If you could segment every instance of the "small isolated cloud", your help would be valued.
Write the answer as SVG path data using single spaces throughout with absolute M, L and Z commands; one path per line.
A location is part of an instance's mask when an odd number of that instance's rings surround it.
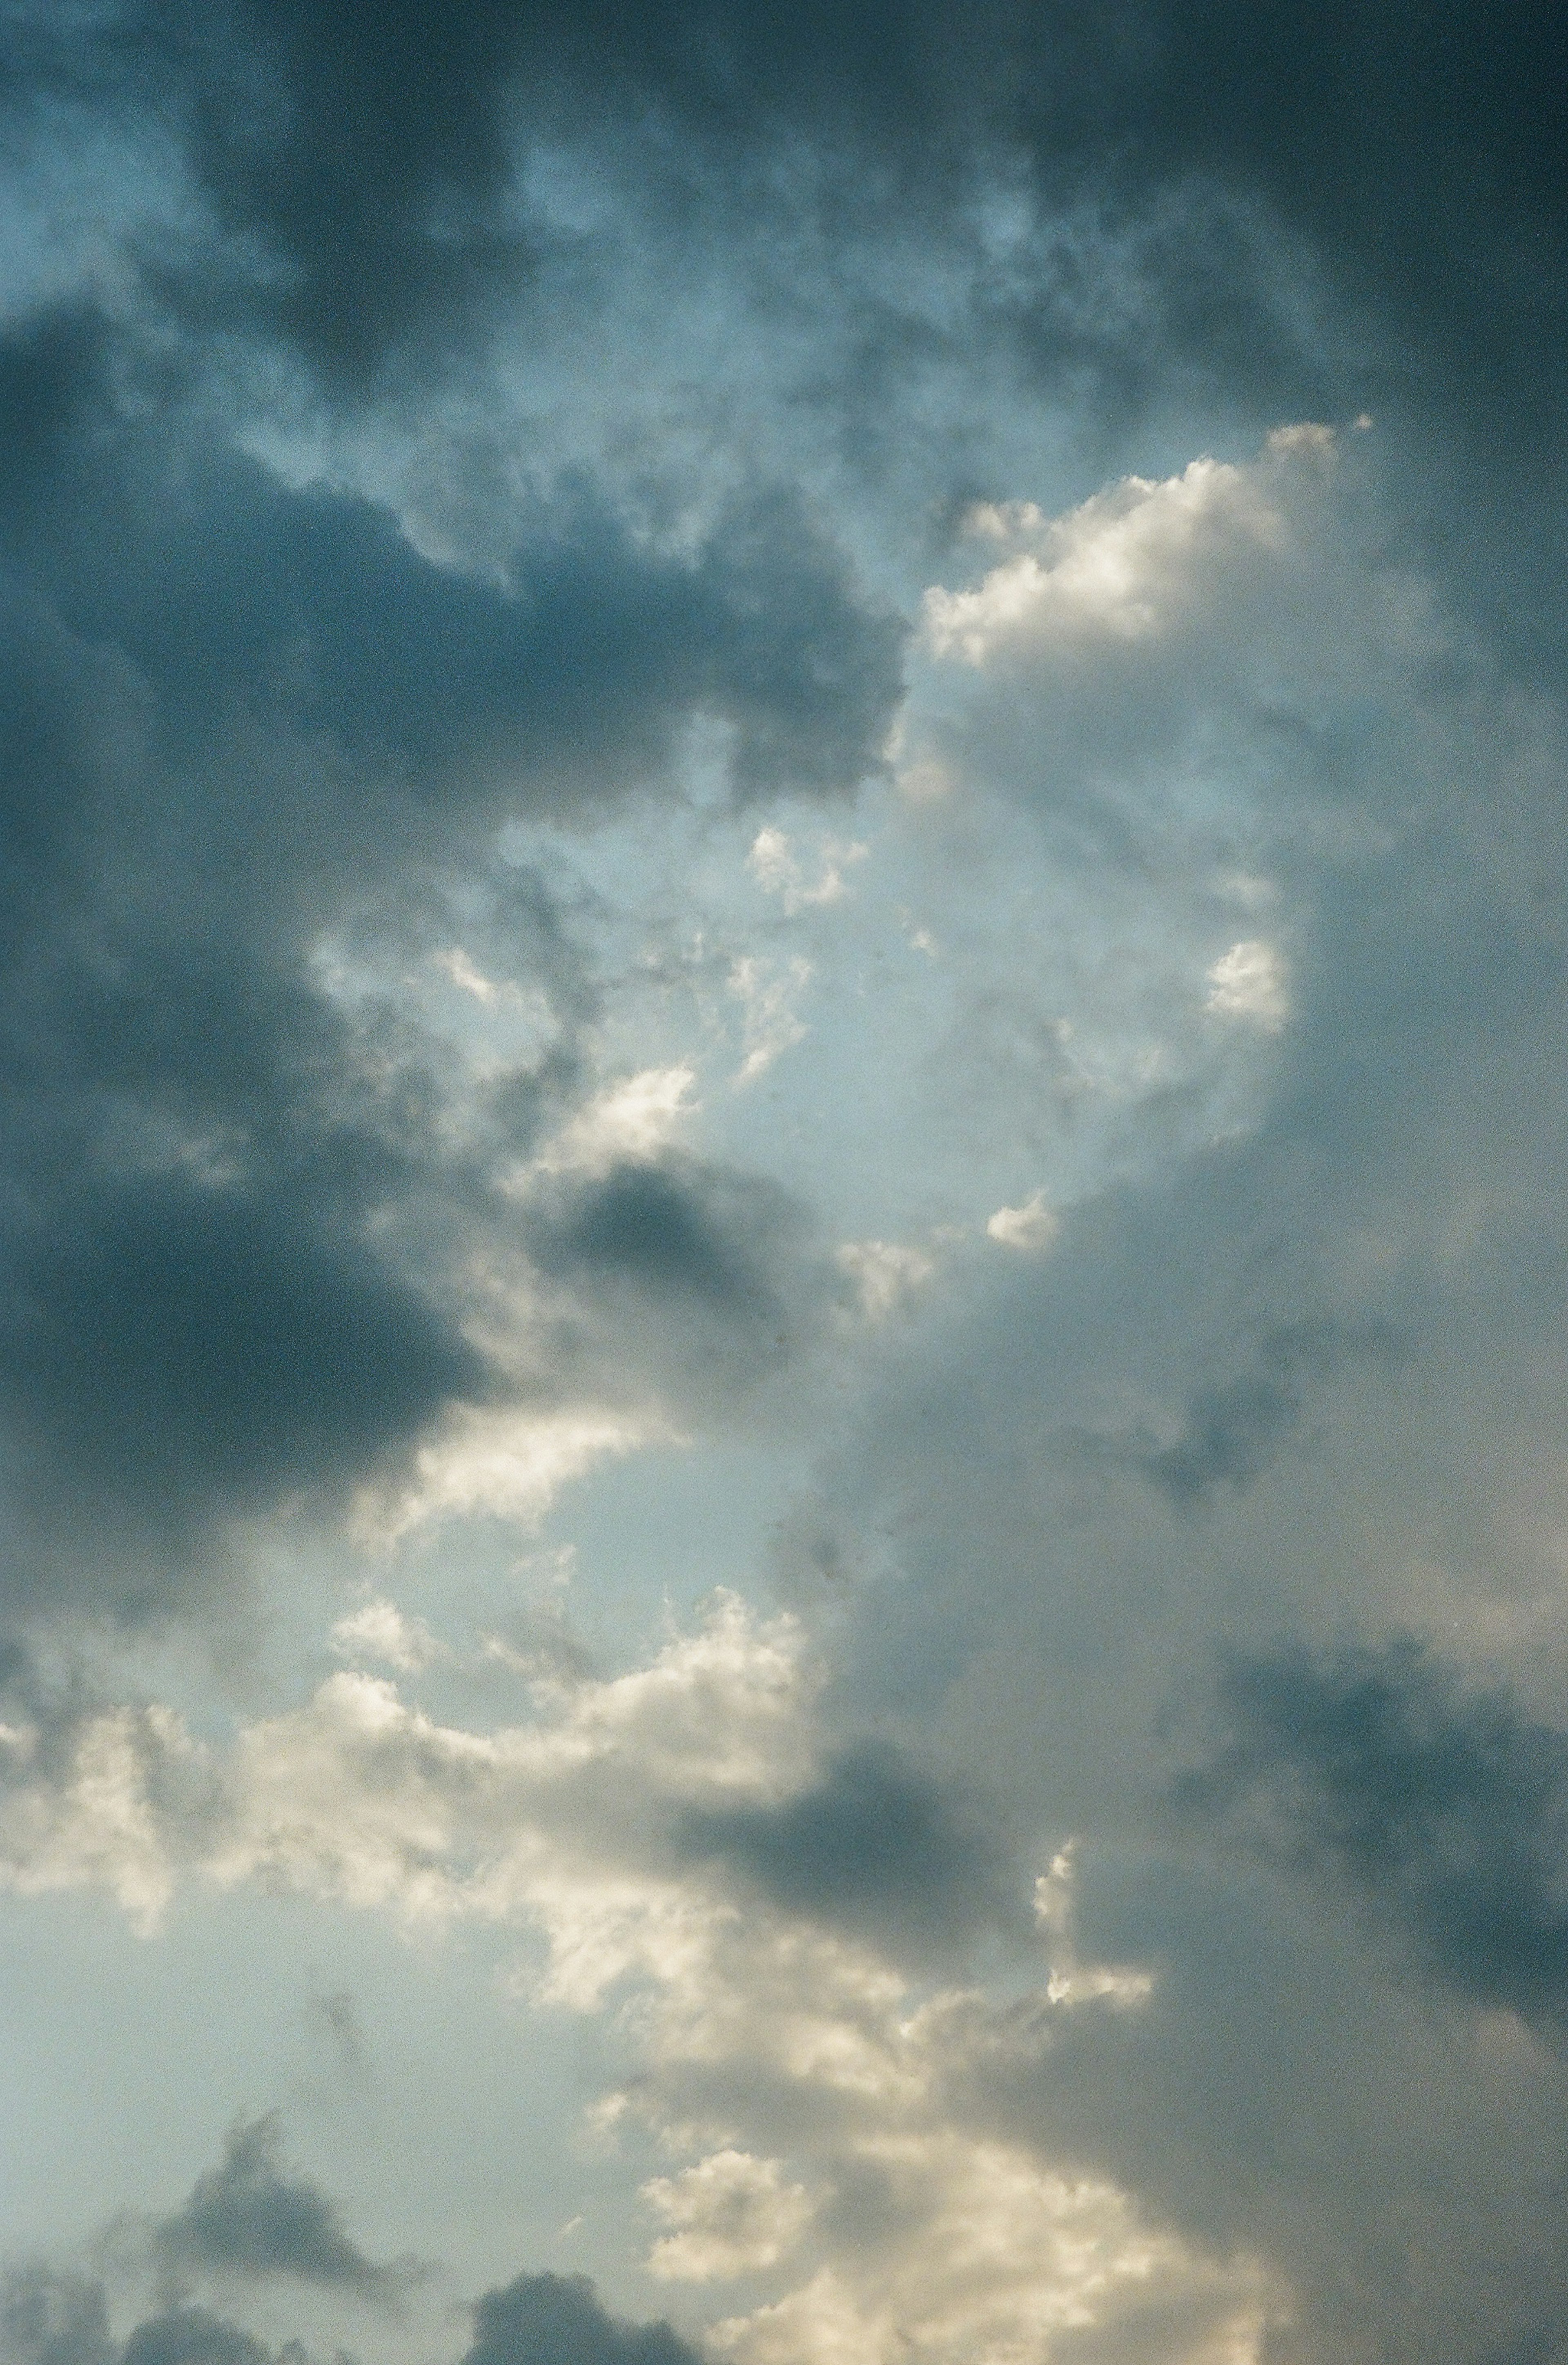
M 455 987 L 487 1007 L 501 1000 L 521 1003 L 521 990 L 514 981 L 491 980 L 479 971 L 466 952 L 460 947 L 454 947 L 434 956 L 435 964 Z M 539 996 L 542 1006 L 548 1007 Z
M 726 2147 L 672 2178 L 656 2178 L 641 2188 L 644 2200 L 672 2230 L 654 2243 L 647 2260 L 649 2271 L 660 2280 L 700 2282 L 760 2271 L 779 2262 L 791 2252 L 812 2215 L 812 2203 L 804 2187 L 786 2182 L 781 2162 Z
M 407 2287 L 413 2270 L 407 2265 L 378 2264 L 368 2258 L 349 2236 L 336 2203 L 309 2179 L 288 2169 L 282 2159 L 281 2128 L 274 2114 L 238 2124 L 230 2134 L 220 2165 L 200 2176 L 182 2209 L 158 2225 L 154 2244 L 164 2263 L 177 2270 L 258 2278 L 286 2277 L 384 2302 L 395 2298 Z
M 1219 1015 L 1248 1020 L 1269 1033 L 1279 1032 L 1290 1014 L 1284 967 L 1276 949 L 1262 939 L 1246 939 L 1234 944 L 1207 971 L 1206 1009 Z
M 1002 1246 L 1025 1254 L 1039 1255 L 1052 1247 L 1059 1233 L 1059 1219 L 1047 1205 L 1043 1190 L 1036 1190 L 1021 1205 L 999 1207 L 986 1221 L 986 1236 Z

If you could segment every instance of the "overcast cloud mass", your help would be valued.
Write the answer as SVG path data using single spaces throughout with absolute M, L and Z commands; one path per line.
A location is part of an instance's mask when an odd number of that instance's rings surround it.
M 0 2143 L 0 2360 L 27 2365 L 1551 2365 L 1568 2354 L 1568 622 L 1564 603 L 1568 43 L 1546 7 L 812 5 L 11 0 L 0 89 L 0 1910 L 8 2042 Z

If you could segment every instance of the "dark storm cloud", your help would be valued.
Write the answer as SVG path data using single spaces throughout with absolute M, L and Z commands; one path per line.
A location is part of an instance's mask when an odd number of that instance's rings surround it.
M 698 1855 L 720 1857 L 734 1875 L 790 1912 L 803 1912 L 877 1937 L 892 1945 L 965 1938 L 980 1924 L 1014 1919 L 1013 1883 L 999 1842 L 963 1814 L 952 1795 L 885 1743 L 867 1742 L 838 1754 L 817 1784 L 779 1806 L 691 1813 L 685 1818 L 680 1839 Z
M 541 1261 L 553 1269 L 610 1280 L 619 1277 L 655 1295 L 683 1297 L 719 1311 L 765 1321 L 783 1318 L 769 1269 L 802 1229 L 802 1213 L 782 1191 L 688 1160 L 681 1165 L 622 1162 L 599 1178 L 578 1183 L 542 1207 L 533 1230 Z
M 461 2365 L 698 2365 L 697 2352 L 664 2321 L 636 2325 L 611 2316 L 599 2303 L 593 2284 L 586 2276 L 522 2275 L 510 2284 L 484 2294 L 475 2307 L 475 2337 Z
M 409 2269 L 375 2263 L 352 2241 L 336 2203 L 309 2179 L 288 2169 L 283 2159 L 281 2131 L 274 2114 L 234 2127 L 219 2165 L 200 2176 L 182 2209 L 157 2225 L 154 2243 L 162 2261 L 177 2270 L 292 2279 L 374 2299 L 393 2299 L 409 2280 Z
M 1099 358 L 1103 394 L 1156 394 L 1174 365 L 1227 398 L 1249 384 L 1268 407 L 1296 409 L 1344 369 L 1271 299 L 1270 240 L 1249 239 L 1248 219 L 1279 225 L 1367 327 L 1349 375 L 1364 395 L 1395 387 L 1462 423 L 1478 397 L 1538 425 L 1557 415 L 1556 374 L 1544 358 L 1562 348 L 1563 50 L 1557 14 L 1529 0 L 1487 12 L 1398 5 L 1261 15 L 1231 0 L 1082 7 L 996 0 L 964 15 L 919 0 L 859 10 L 706 6 L 400 5 L 383 12 L 375 43 L 339 0 L 198 11 L 174 0 L 145 0 L 85 28 L 24 19 L 15 35 L 17 79 L 108 113 L 163 110 L 220 236 L 216 247 L 161 244 L 145 275 L 201 327 L 245 327 L 291 342 L 347 388 L 462 352 L 507 303 L 526 311 L 562 241 L 516 200 L 518 142 L 537 134 L 641 153 L 645 203 L 705 236 L 788 220 L 793 202 L 778 162 L 810 152 L 831 189 L 845 244 L 879 218 L 953 224 L 999 161 L 1004 182 L 1021 163 L 1051 204 L 1146 225 L 1158 297 Z M 1069 327 L 1071 301 L 1027 271 L 996 308 L 1049 379 L 1095 363 L 1095 337 Z
M 481 574 L 421 555 L 390 512 L 354 494 L 292 487 L 177 410 L 129 420 L 110 379 L 107 332 L 91 313 L 64 311 L 23 324 L 0 343 L 0 428 L 24 456 L 0 503 L 14 572 L 88 650 L 114 653 L 150 694 L 151 718 L 182 753 L 201 750 L 245 708 L 329 741 L 370 771 L 338 780 L 337 795 L 390 802 L 403 781 L 438 797 L 447 821 L 495 803 L 498 767 L 511 795 L 527 780 L 532 803 L 622 790 L 659 768 L 678 725 L 698 710 L 734 726 L 734 776 L 742 789 L 844 787 L 875 766 L 899 686 L 899 624 L 858 597 L 841 558 L 787 488 L 740 492 L 695 552 L 664 551 L 635 536 L 603 488 L 581 476 L 512 499 L 506 562 Z
M 1294 1649 L 1271 1657 L 1238 1657 L 1226 1669 L 1219 1693 L 1223 1736 L 1207 1762 L 1185 1775 L 1176 1795 L 1186 1813 L 1241 1835 L 1294 1872 L 1342 1882 L 1442 1983 L 1479 2003 L 1510 2008 L 1529 2021 L 1560 2023 L 1568 1997 L 1568 1733 L 1527 1717 L 1504 1691 L 1474 1689 L 1414 1642 L 1397 1642 L 1327 1657 Z
M 11 626 L 0 724 L 6 1017 L 0 1027 L 0 1139 L 9 1279 L 0 1306 L 4 1472 L 25 1540 L 6 1586 L 14 1599 L 59 1592 L 125 1609 L 155 1606 L 169 1556 L 197 1558 L 217 1520 L 302 1495 L 329 1499 L 456 1402 L 487 1400 L 498 1384 L 441 1276 L 469 1242 L 513 1233 L 517 1216 L 490 1197 L 486 1161 L 521 1152 L 580 1085 L 579 1034 L 593 1000 L 547 895 L 490 861 L 486 841 L 504 816 L 567 811 L 658 779 L 682 723 L 699 712 L 728 725 L 734 787 L 846 785 L 875 761 L 897 690 L 898 628 L 859 598 L 838 555 L 787 494 L 739 495 L 698 548 L 677 555 L 637 539 L 604 492 L 579 479 L 521 501 L 508 568 L 484 576 L 422 556 L 390 513 L 353 494 L 293 489 L 137 375 L 143 364 L 90 309 L 52 313 L 0 340 L 0 408 L 20 462 L 0 492 L 0 547 Z M 324 992 L 308 958 L 324 925 L 421 954 L 454 869 L 481 881 L 507 963 L 533 969 L 562 1021 L 554 1047 L 486 1086 L 464 1149 L 443 1139 L 442 1055 L 374 995 L 352 1009 Z M 649 1171 L 540 1227 L 540 1251 L 583 1276 L 622 1270 L 750 1318 L 774 1312 L 739 1214 L 700 1205 L 692 1184 Z

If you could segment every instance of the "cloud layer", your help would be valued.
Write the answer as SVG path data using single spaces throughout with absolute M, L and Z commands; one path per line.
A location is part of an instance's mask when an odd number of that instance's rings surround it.
M 465 2365 L 1472 2365 L 1563 2354 L 1564 1252 L 1562 39 L 1542 11 L 1341 7 L 1277 23 L 1229 6 L 806 8 L 389 5 L 373 28 L 333 0 L 118 1 L 7 19 L 0 329 L 0 1855 L 7 1939 L 59 1953 L 36 2044 L 40 2156 L 72 2093 L 106 2097 L 82 2222 L 14 2267 L 5 2328 L 17 2365 L 274 2365 L 308 2354 L 454 2355 L 453 2301 L 480 2290 Z M 358 2087 L 298 2068 L 278 2027 L 368 1973 L 384 1926 L 430 1984 L 420 2024 L 356 2052 Z M 442 2183 L 432 2092 L 501 2093 L 521 2061 L 538 2081 L 473 2179 Z M 188 2040 L 250 1979 L 277 2001 L 270 2050 L 215 2070 Z M 130 1948 L 160 2010 L 116 2036 L 79 2001 Z M 226 1911 L 256 1956 L 191 1972 Z

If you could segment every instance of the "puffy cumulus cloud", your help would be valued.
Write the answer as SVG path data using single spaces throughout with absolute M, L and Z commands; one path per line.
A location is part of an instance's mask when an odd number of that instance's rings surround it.
M 1326 816 L 1335 802 L 1329 747 L 1364 696 L 1370 650 L 1381 646 L 1395 667 L 1407 660 L 1409 587 L 1393 572 L 1366 567 L 1340 487 L 1339 442 L 1327 428 L 1278 432 L 1251 463 L 1198 460 L 1169 479 L 1125 478 L 1061 517 L 1047 518 L 1031 502 L 971 511 L 967 536 L 991 562 L 973 587 L 925 591 L 923 644 L 930 673 L 921 675 L 902 751 L 917 782 L 933 765 L 958 783 L 998 783 L 1074 831 L 1080 858 L 1147 863 L 1156 852 L 1181 870 L 1205 846 L 1217 873 L 1249 839 L 1268 843 L 1256 806 L 1291 794 Z
M 1039 2074 L 1013 2063 L 1015 2138 L 1067 2150 L 1211 2252 L 1266 2257 L 1294 2292 L 1295 2352 L 1312 2360 L 1557 2349 L 1568 2307 L 1551 2232 L 1562 2198 L 1557 1948 L 1562 1617 L 1561 905 L 1562 712 L 1551 680 L 1454 612 L 1412 555 L 1367 534 L 1370 440 L 1344 438 L 1333 468 L 1299 438 L 1246 465 L 1242 510 L 1215 504 L 1211 541 L 1186 531 L 1200 497 L 1187 473 L 1128 488 L 1059 522 L 1012 513 L 950 609 L 979 638 L 925 660 L 951 707 L 933 737 L 953 786 L 920 825 L 1022 803 L 1097 894 L 1108 874 L 1139 880 L 1150 936 L 1189 894 L 1159 964 L 1196 1028 L 1256 1056 L 1250 1102 L 1178 1147 L 1148 1126 L 1109 1186 L 1064 1204 L 1051 1257 L 979 1261 L 919 1342 L 894 1341 L 857 1429 L 824 1455 L 811 1517 L 824 1564 L 860 1573 L 848 1607 L 843 1713 L 930 1737 L 1053 1827 L 1081 1833 L 1080 1911 L 1088 1958 L 1154 1972 L 1142 2005 L 1073 2019 Z M 1204 1815 L 1173 1823 L 1170 1791 L 1218 1664 L 1227 1665 Z M 1104 575 L 1053 578 L 1105 536 Z M 1384 1653 L 1388 1635 L 1415 1633 L 1430 1655 Z M 1148 551 L 1122 529 L 1150 508 Z
M 1283 521 L 1250 471 L 1199 458 L 1180 476 L 1159 484 L 1133 476 L 1059 520 L 1047 520 L 1034 503 L 979 507 L 969 520 L 971 533 L 986 541 L 1025 545 L 994 567 L 973 591 L 926 593 L 925 628 L 932 649 L 980 669 L 1043 643 L 1149 642 L 1178 633 L 1212 595 L 1216 577 L 1230 584 L 1253 552 L 1278 550 L 1284 537 Z M 1328 430 L 1288 431 L 1271 449 L 1332 451 Z
M 1007 1248 L 1031 1254 L 1039 1254 L 1053 1246 L 1059 1230 L 1059 1219 L 1046 1204 L 1044 1192 L 1040 1189 L 1016 1206 L 1004 1205 L 991 1213 L 985 1226 L 988 1238 Z
M 781 2164 L 729 2148 L 713 2154 L 677 2176 L 652 2180 L 643 2189 L 643 2199 L 672 2230 L 656 2239 L 649 2255 L 649 2270 L 657 2279 L 700 2282 L 750 2273 L 773 2266 L 793 2250 L 812 2214 L 805 2189 L 785 2182 Z
M 1261 939 L 1238 940 L 1208 971 L 1209 991 L 1205 1006 L 1219 1014 L 1248 1019 L 1270 1031 L 1278 1030 L 1288 1015 L 1288 995 L 1279 957 L 1272 947 Z
M 1194 2259 L 1182 2244 L 1148 2232 L 1118 2193 L 1100 2181 L 1045 2174 L 1023 2147 L 937 2137 L 923 2143 L 895 2140 L 866 2148 L 864 2172 L 909 2219 L 911 2235 L 852 2275 L 825 2267 L 808 2285 L 749 2318 L 721 2323 L 713 2337 L 720 2352 L 764 2365 L 845 2365 L 854 2357 L 886 2365 L 901 2354 L 957 2365 L 959 2359 L 1031 2359 L 1071 2350 L 1063 2335 L 1092 2333 L 1131 2354 L 1173 2358 L 1190 2365 L 1258 2357 L 1271 2307 L 1263 2279 L 1239 2263 L 1220 2270 Z
M 584 2012 L 615 2008 L 638 2060 L 634 2082 L 599 2113 L 606 2128 L 647 2129 L 690 2163 L 645 2181 L 655 2277 L 751 2290 L 714 2337 L 736 2357 L 1044 2359 L 1057 2329 L 1134 2323 L 1151 2303 L 1189 2321 L 1191 2356 L 1249 2355 L 1277 2300 L 1260 2266 L 1161 2233 L 1114 2181 L 1062 2165 L 1001 2122 L 984 2079 L 1036 2072 L 1072 2015 L 1140 2009 L 1148 1982 L 1095 1970 L 1071 1930 L 1066 1859 L 1052 1873 L 1043 1981 L 996 1998 L 915 1975 L 1010 1911 L 1002 1861 L 950 1799 L 882 1747 L 824 1760 L 816 1668 L 791 1620 L 758 1625 L 730 1600 L 702 1628 L 629 1676 L 543 1687 L 535 1723 L 488 1732 L 439 1725 L 370 1676 L 334 1676 L 306 1708 L 245 1727 L 209 1774 L 218 1802 L 198 1817 L 140 1793 L 172 1879 L 277 1885 L 431 1922 L 479 1918 L 538 1929 L 546 1944 L 538 1997 Z M 212 2268 L 362 2280 L 356 2251 L 318 2192 L 283 2170 L 266 2123 L 244 2127 L 159 2238 Z M 67 1760 L 44 1807 L 10 1824 L 11 1877 L 62 1884 L 106 1878 L 124 1813 L 103 1810 L 95 1857 L 77 1832 L 100 1804 Z M 543 2294 L 569 2315 L 583 2295 L 569 2286 Z

